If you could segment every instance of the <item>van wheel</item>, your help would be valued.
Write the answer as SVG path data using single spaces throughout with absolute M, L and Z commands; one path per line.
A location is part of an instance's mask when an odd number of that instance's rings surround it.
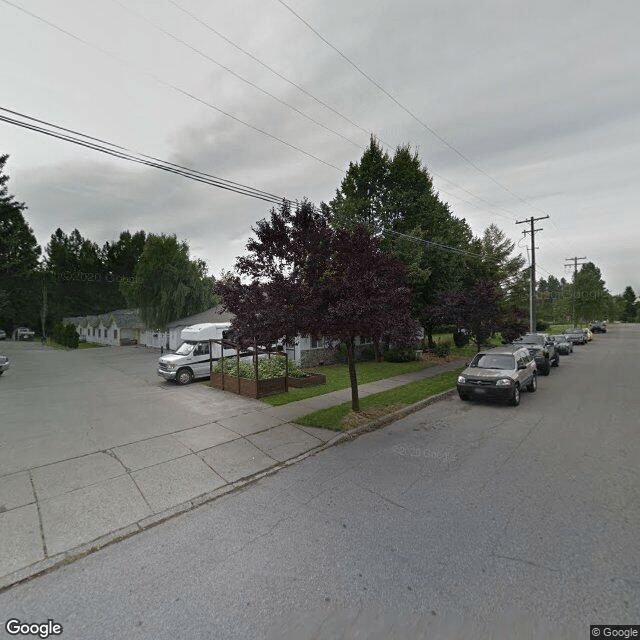
M 532 378 L 530 382 L 527 387 L 528 392 L 535 392 L 537 389 L 537 375 L 534 373 Z
M 193 380 L 193 374 L 191 370 L 187 368 L 178 369 L 175 380 L 178 385 L 183 385 L 190 384 Z
M 510 400 L 510 404 L 513 406 L 518 406 L 520 403 L 520 389 L 517 385 L 514 389 L 512 396 Z

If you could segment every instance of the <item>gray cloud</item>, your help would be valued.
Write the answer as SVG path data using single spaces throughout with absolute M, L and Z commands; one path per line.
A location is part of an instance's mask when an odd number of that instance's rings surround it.
M 560 276 L 567 255 L 587 255 L 597 263 L 614 293 L 629 284 L 640 290 L 637 247 L 639 201 L 635 171 L 640 159 L 640 57 L 635 34 L 640 8 L 634 0 L 622 0 L 612 5 L 589 1 L 523 3 L 504 0 L 418 3 L 408 0 L 389 3 L 292 1 L 290 5 L 431 127 L 526 203 L 482 175 L 378 91 L 278 3 L 249 0 L 229 3 L 184 0 L 182 5 L 394 147 L 405 142 L 417 148 L 429 169 L 475 194 L 476 198 L 436 176 L 435 183 L 456 214 L 467 219 L 476 233 L 495 221 L 517 240 L 522 236 L 514 220 L 547 212 L 552 216 L 539 238 L 539 265 Z M 44 0 L 32 0 L 28 9 L 110 51 L 125 63 L 82 45 L 7 6 L 0 7 L 5 33 L 0 49 L 7 64 L 3 104 L 172 161 L 291 198 L 331 199 L 345 168 L 362 154 L 359 149 L 261 94 L 110 2 L 93 9 L 77 0 L 53 7 Z M 10 153 L 11 191 L 29 205 L 28 217 L 43 247 L 57 226 L 69 231 L 75 227 L 98 243 L 113 239 L 125 228 L 176 234 L 190 242 L 193 254 L 206 259 L 213 273 L 232 266 L 257 220 L 267 215 L 270 205 L 145 168 L 132 166 L 1 124 L 2 152 Z M 268 72 L 170 5 L 141 0 L 127 0 L 128 6 L 364 147 L 368 136 Z M 145 70 L 340 168 L 339 172 L 254 131 L 150 77 Z

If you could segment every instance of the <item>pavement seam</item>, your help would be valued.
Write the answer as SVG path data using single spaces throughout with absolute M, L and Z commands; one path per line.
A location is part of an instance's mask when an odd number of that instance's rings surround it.
M 352 440 L 365 433 L 377 430 L 424 408 L 435 402 L 453 396 L 456 392 L 455 388 L 438 394 L 371 422 L 346 432 L 342 432 L 332 439 L 325 443 L 318 439 L 321 444 L 314 448 L 290 459 L 275 464 L 267 469 L 228 484 L 157 513 L 149 506 L 152 514 L 115 531 L 51 557 L 47 553 L 39 507 L 38 509 L 45 559 L 37 562 L 5 576 L 0 576 L 0 594 L 13 586 L 50 572 L 64 565 L 72 563 L 94 552 L 160 524 L 174 517 L 213 502 L 222 497 L 245 489 L 261 480 L 303 460 L 338 444 Z M 130 473 L 131 478 L 147 505 L 146 499 Z M 274 459 L 252 442 L 250 442 L 271 459 Z
M 134 477 L 132 472 L 127 473 L 133 483 L 140 494 L 144 502 L 147 506 L 152 514 L 154 513 L 154 509 L 152 508 L 150 504 L 147 500 L 144 494 L 140 488 Z
M 29 477 L 35 501 L 38 517 L 41 538 L 43 549 L 44 557 L 47 558 L 48 556 L 48 551 L 44 534 L 42 519 L 39 500 L 38 500 L 31 472 L 29 469 Z

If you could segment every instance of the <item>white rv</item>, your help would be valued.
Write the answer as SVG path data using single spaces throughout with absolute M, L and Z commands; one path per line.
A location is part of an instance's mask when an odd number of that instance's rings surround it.
M 182 343 L 174 353 L 165 355 L 159 358 L 158 369 L 157 373 L 164 378 L 182 385 L 191 383 L 195 379 L 208 377 L 210 372 L 210 359 L 216 362 L 223 356 L 230 356 L 236 352 L 232 349 L 225 349 L 223 355 L 221 345 L 208 342 L 212 339 L 223 339 L 232 324 L 228 323 L 206 323 L 193 325 L 183 329 L 181 333 Z

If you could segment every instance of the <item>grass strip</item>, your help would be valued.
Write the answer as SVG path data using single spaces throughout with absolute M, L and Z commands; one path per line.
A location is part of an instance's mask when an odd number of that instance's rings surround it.
M 288 393 L 281 393 L 261 398 L 262 401 L 273 406 L 278 406 L 343 389 L 350 388 L 350 382 L 348 368 L 346 364 L 319 366 L 309 370 L 309 373 L 320 373 L 326 375 L 326 383 L 315 387 L 299 388 L 290 388 Z M 420 361 L 402 363 L 384 362 L 360 362 L 356 365 L 358 384 L 360 385 L 432 367 L 435 363 Z
M 407 406 L 455 387 L 459 373 L 465 367 L 417 381 L 392 389 L 365 397 L 360 399 L 361 410 L 374 410 L 387 407 L 397 408 Z M 351 412 L 351 401 L 343 404 L 313 412 L 294 420 L 296 424 L 324 428 L 336 431 L 344 431 L 350 428 L 342 422 Z M 382 415 L 385 411 L 377 411 Z

